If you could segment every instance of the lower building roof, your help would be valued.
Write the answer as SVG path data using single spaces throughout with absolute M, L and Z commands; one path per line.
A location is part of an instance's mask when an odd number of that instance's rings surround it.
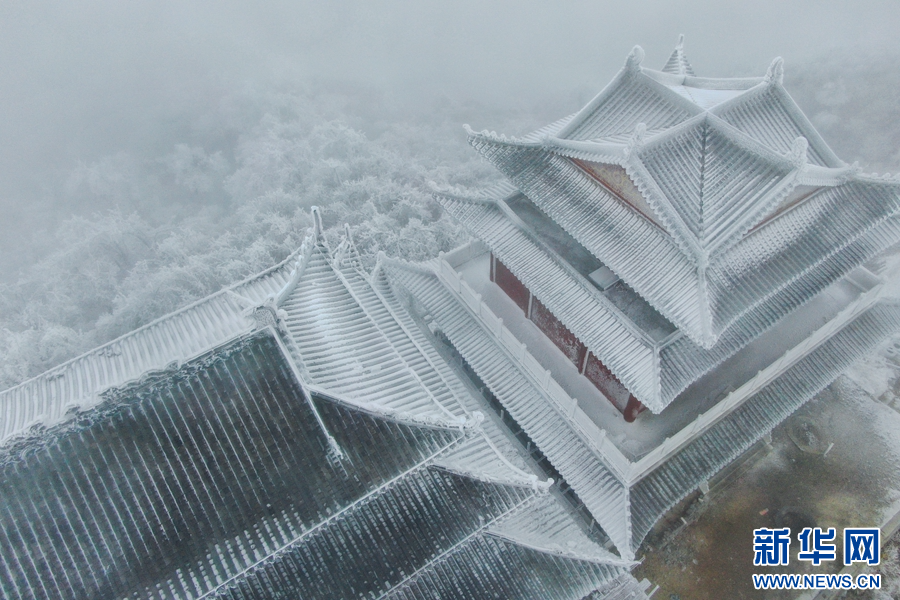
M 480 401 L 427 340 L 381 277 L 368 278 L 345 246 L 334 255 L 315 238 L 302 249 L 292 272 L 285 269 L 260 309 L 241 296 L 242 309 L 228 318 L 243 322 L 236 335 L 193 358 L 124 380 L 113 372 L 88 408 L 22 431 L 0 448 L 0 589 L 6 597 L 266 597 L 294 591 L 305 597 L 358 597 L 414 587 L 413 574 L 474 595 L 500 588 L 523 599 L 544 588 L 550 598 L 579 598 L 611 581 L 627 581 L 630 564 L 597 545 L 536 477 L 495 422 L 479 413 Z M 88 354 L 79 365 L 100 365 L 105 357 Z M 175 330 L 169 340 L 177 352 L 184 331 Z M 491 548 L 490 572 L 479 562 Z M 445 566 L 465 556 L 471 557 L 450 571 Z M 523 515 L 540 515 L 542 519 L 522 524 Z

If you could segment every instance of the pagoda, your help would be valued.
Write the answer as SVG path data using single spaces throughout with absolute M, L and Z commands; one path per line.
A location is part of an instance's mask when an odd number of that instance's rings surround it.
M 521 430 L 555 469 L 624 557 L 631 558 L 659 518 L 694 490 L 708 490 L 709 480 L 837 377 L 841 371 L 900 329 L 900 303 L 884 292 L 890 275 L 890 250 L 900 239 L 900 181 L 866 174 L 835 155 L 783 87 L 783 60 L 775 59 L 763 78 L 708 78 L 695 75 L 680 42 L 661 71 L 643 67 L 643 50 L 636 46 L 609 85 L 579 111 L 520 138 L 467 128 L 469 144 L 506 177 L 502 185 L 474 194 L 454 189 L 437 191 L 435 198 L 478 239 L 427 265 L 412 266 L 384 258 L 381 265 L 497 403 L 517 431 Z

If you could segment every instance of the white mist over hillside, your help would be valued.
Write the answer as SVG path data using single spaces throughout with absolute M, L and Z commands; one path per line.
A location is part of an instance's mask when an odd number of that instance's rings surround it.
M 303 239 L 312 205 L 322 206 L 326 225 L 333 232 L 348 222 L 361 251 L 422 259 L 460 243 L 465 235 L 430 198 L 429 183 L 479 187 L 498 177 L 466 144 L 461 124 L 520 134 L 578 109 L 611 79 L 634 44 L 645 47 L 648 67 L 662 67 L 680 32 L 686 34 L 686 52 L 699 75 L 762 75 L 774 56 L 786 57 L 786 86 L 841 158 L 877 172 L 900 170 L 900 57 L 893 37 L 899 21 L 892 2 L 867 2 L 850 9 L 840 2 L 641 3 L 619 6 L 591 2 L 407 3 L 402 2 L 264 3 L 92 2 L 43 4 L 7 3 L 0 9 L 0 283 L 0 389 L 10 385 L 286 257 Z

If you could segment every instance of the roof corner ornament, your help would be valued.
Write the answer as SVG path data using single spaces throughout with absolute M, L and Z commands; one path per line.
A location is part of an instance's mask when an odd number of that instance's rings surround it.
M 807 154 L 808 148 L 808 141 L 804 136 L 799 136 L 793 141 L 791 149 L 787 157 L 796 168 L 802 168 L 807 162 L 808 158 Z
M 460 427 L 465 433 L 466 437 L 473 437 L 476 435 L 483 435 L 483 424 L 485 417 L 481 411 L 475 411 L 469 416 L 462 416 L 455 418 Z
M 637 124 L 633 133 L 624 151 L 624 154 L 626 158 L 630 157 L 634 152 L 639 150 L 643 145 L 647 127 L 645 123 L 642 122 Z
M 784 62 L 782 57 L 776 57 L 769 66 L 765 78 L 766 83 L 771 84 L 783 84 L 784 72 Z
M 319 242 L 323 240 L 324 230 L 319 207 L 317 206 L 311 206 L 311 212 L 313 220 L 313 232 L 316 242 Z
M 247 311 L 254 322 L 254 330 L 256 331 L 269 328 L 282 334 L 288 334 L 285 322 L 288 314 L 276 304 L 274 297 L 268 296 L 261 304 Z
M 640 66 L 644 58 L 644 51 L 640 45 L 636 45 L 629 54 L 626 59 L 625 66 L 626 71 L 635 72 L 640 71 Z

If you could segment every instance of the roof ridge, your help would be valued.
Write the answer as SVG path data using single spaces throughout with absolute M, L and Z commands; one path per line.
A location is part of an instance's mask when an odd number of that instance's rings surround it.
M 420 575 L 468 545 L 474 540 L 483 536 L 492 525 L 510 515 L 523 510 L 534 501 L 535 495 L 519 501 L 516 505 L 509 508 L 504 512 L 489 520 L 450 547 L 440 553 L 429 558 L 425 563 L 383 592 L 375 600 L 383 600 L 397 590 L 416 580 Z
M 707 150 L 708 146 L 709 128 L 709 121 L 705 118 L 702 125 L 701 144 L 701 153 L 699 189 L 699 212 L 700 220 L 699 227 L 701 239 L 705 238 L 705 228 L 706 222 L 705 205 L 705 183 L 706 167 L 708 156 Z
M 221 296 L 229 296 L 242 303 L 246 298 L 236 293 L 236 290 L 256 281 L 282 268 L 298 255 L 302 249 L 298 248 L 278 263 L 258 273 L 251 275 L 240 281 L 222 288 L 212 293 L 153 320 L 135 329 L 129 331 L 109 341 L 97 346 L 6 389 L 0 390 L 0 398 L 12 391 L 20 388 L 52 373 L 62 370 L 75 362 L 104 350 L 115 344 L 132 337 L 157 325 L 205 304 Z
M 470 430 L 478 425 L 477 419 L 451 416 L 455 421 L 448 419 L 444 419 L 429 415 L 420 416 L 387 407 L 374 402 L 370 402 L 351 399 L 338 392 L 333 391 L 323 386 L 304 381 L 303 385 L 309 393 L 318 395 L 324 399 L 358 411 L 365 412 L 374 416 L 411 426 L 420 427 L 426 427 L 449 430 Z
M 458 438 L 434 451 L 427 457 L 419 461 L 411 467 L 379 485 L 341 509 L 329 515 L 323 520 L 295 536 L 290 540 L 267 554 L 252 564 L 240 570 L 226 580 L 210 589 L 204 594 L 198 597 L 198 600 L 214 597 L 221 591 L 245 579 L 247 575 L 287 552 L 293 547 L 309 538 L 320 530 L 363 506 L 405 478 L 412 475 L 418 471 L 426 469 L 438 456 L 459 443 L 462 438 Z

